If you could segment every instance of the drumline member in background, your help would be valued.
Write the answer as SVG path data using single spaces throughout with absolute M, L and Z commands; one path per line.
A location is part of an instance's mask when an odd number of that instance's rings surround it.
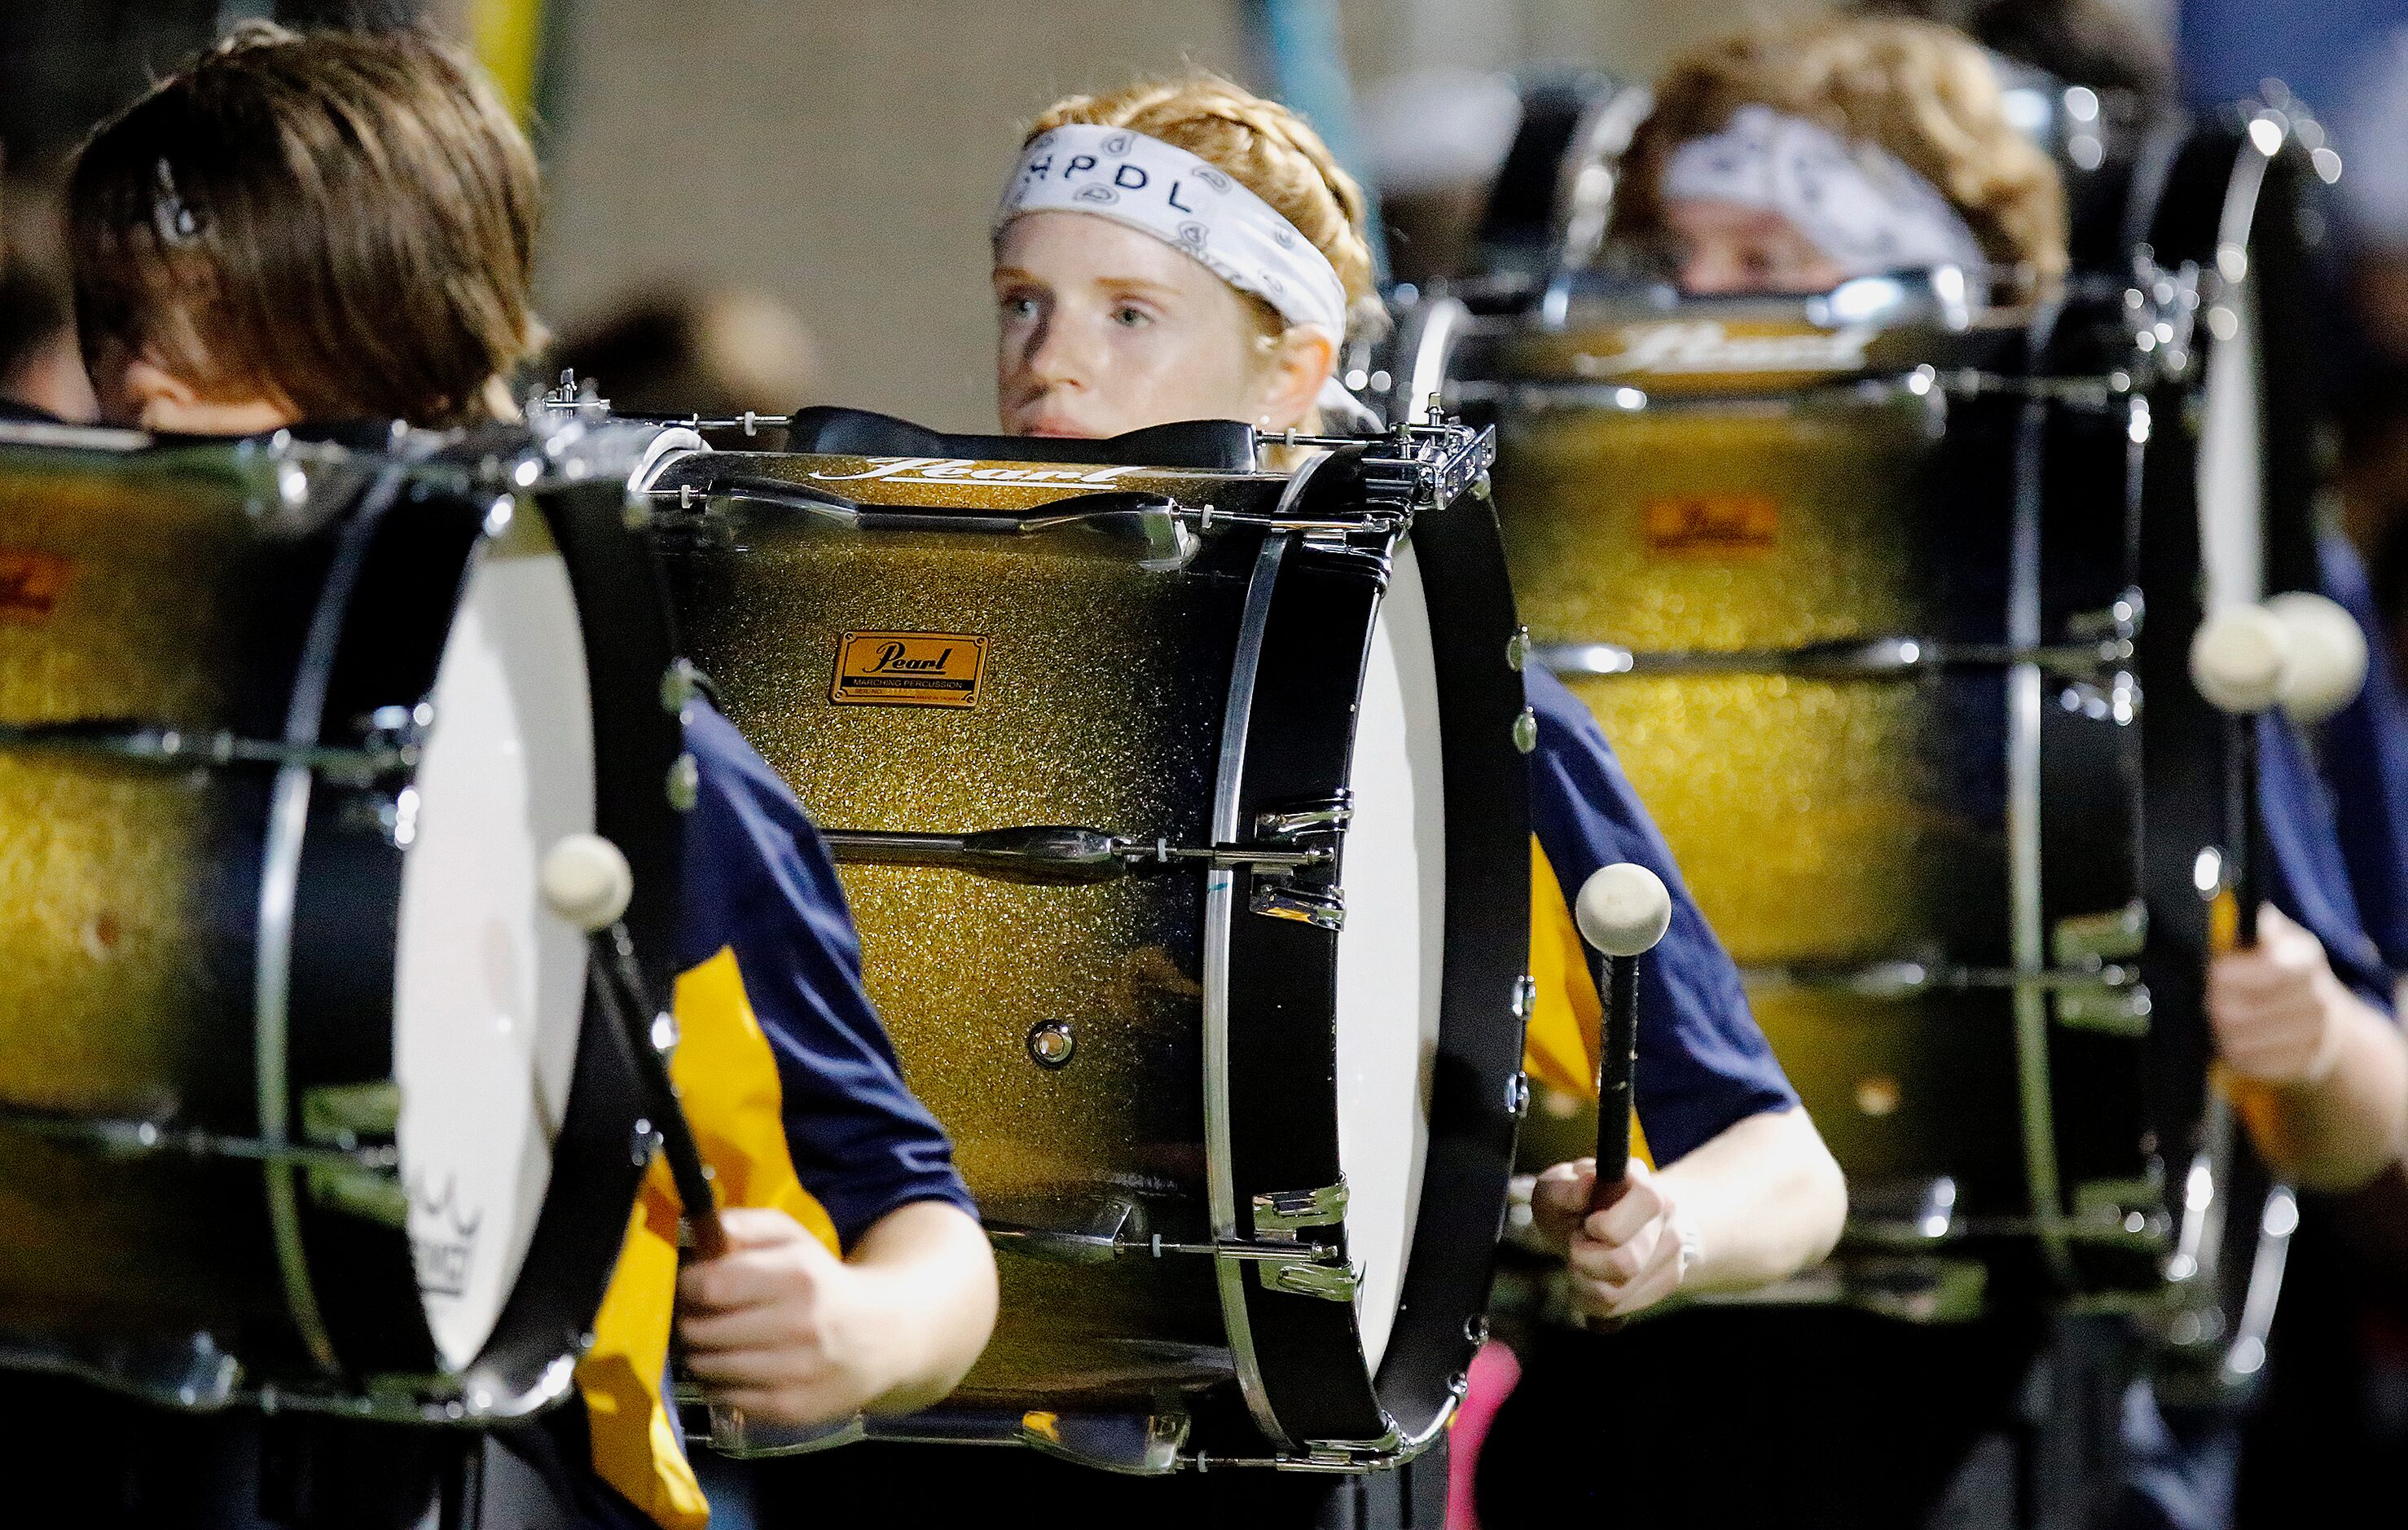
M 1860 18 L 1757 28 L 1707 44 L 1673 62 L 1658 87 L 1654 112 L 1634 136 L 1614 236 L 1672 245 L 1684 290 L 1694 293 L 1814 292 L 1856 275 L 1949 265 L 2028 291 L 2065 272 L 2063 193 L 2050 162 L 2005 119 L 1995 77 L 1982 50 L 1957 34 L 1927 22 Z M 2277 1169 L 2313 1188 L 2350 1188 L 2372 1178 L 2408 1147 L 2408 1049 L 2387 1013 L 2396 979 L 2359 919 L 2358 893 L 2388 889 L 2353 886 L 2322 788 L 2296 733 L 2272 713 L 2263 724 L 2261 806 L 2275 852 L 2274 899 L 2257 948 L 2218 957 L 2209 970 L 2208 1010 L 2226 1065 L 2268 1089 L 2249 1092 L 2258 1145 Z M 2396 699 L 2397 685 L 2378 653 L 2373 696 Z M 2408 739 L 2408 722 L 2395 713 L 2377 723 L 2392 740 Z
M 1201 76 L 1064 100 L 1039 118 L 1005 193 L 995 233 L 998 413 L 1010 433 L 1100 437 L 1190 418 L 1236 418 L 1267 432 L 1321 429 L 1363 411 L 1331 379 L 1351 316 L 1377 318 L 1361 193 L 1310 127 L 1291 112 L 1216 78 Z M 1572 923 L 1567 897 L 1600 865 L 1632 859 L 1655 868 L 1675 894 L 1672 932 L 1643 965 L 1637 1108 L 1656 1165 L 1631 1163 L 1632 1192 L 1609 1212 L 1585 1215 L 1594 1165 L 1559 1164 L 1540 1179 L 1533 1204 L 1540 1234 L 1568 1254 L 1574 1304 L 1594 1316 L 1628 1315 L 1684 1290 L 1742 1289 L 1786 1277 L 1829 1251 L 1845 1214 L 1842 1179 L 1751 1018 L 1736 970 L 1683 886 L 1670 856 L 1587 709 L 1550 675 L 1533 669 L 1525 679 L 1540 728 L 1530 768 L 1534 831 L 1532 971 L 1540 983 L 1527 1066 L 1568 1091 L 1595 1092 L 1598 1000 L 1590 963 Z
M 2067 217 L 2060 177 L 2045 153 L 2005 117 L 1996 76 L 1985 53 L 1957 33 L 1928 22 L 1856 17 L 1761 27 L 1713 40 L 1676 57 L 1656 84 L 1653 107 L 1625 155 L 1609 236 L 1667 261 L 1688 294 L 1822 293 L 1855 276 L 1949 265 L 2031 292 L 2066 271 Z
M 1885 270 L 1957 265 L 1972 293 L 2035 294 L 2067 267 L 2061 184 L 2046 157 L 2006 121 L 1989 62 L 1970 40 L 1928 22 L 1856 18 L 1762 26 L 1697 47 L 1669 66 L 1627 157 L 1612 235 L 1665 255 L 1692 295 L 1809 293 Z M 2277 710 L 2260 721 L 2260 809 L 2272 852 L 2258 946 L 2214 958 L 2204 996 L 2214 1044 L 2254 1141 L 2276 1172 L 2307 1188 L 2346 1190 L 2369 1181 L 2408 1152 L 2408 1047 L 2389 1013 L 2400 970 L 2367 931 L 2395 926 L 2407 845 L 2398 830 L 2408 734 L 2397 680 L 2379 648 L 2367 691 L 2328 732 L 2324 767 L 2341 792 L 2337 805 L 2300 732 Z M 2170 1434 L 2143 1381 L 2122 1407 L 2132 1469 L 2119 1523 L 2205 1526 L 2223 1523 L 2231 1470 L 2221 1418 Z M 2353 554 L 2330 533 L 2320 550 L 2335 594 L 2364 587 Z M 2338 834 L 2335 807 L 2356 828 Z
M 597 1525 L 697 1527 L 709 1517 L 664 1394 L 673 1321 L 683 1366 L 719 1400 L 795 1425 L 927 1406 L 952 1389 L 983 1347 L 996 1309 L 993 1259 L 940 1127 L 910 1094 L 860 979 L 858 942 L 828 852 L 790 792 L 724 717 L 696 700 L 683 717 L 699 791 L 685 822 L 675 1074 L 724 1201 L 725 1253 L 679 1268 L 679 1207 L 663 1163 L 647 1179 L 570 1405 L 498 1437 L 550 1491 L 488 1510 L 485 1523 L 514 1523 L 521 1512 Z M 539 192 L 534 156 L 488 83 L 444 46 L 409 34 L 311 36 L 246 25 L 98 129 L 78 156 L 69 185 L 70 233 L 85 353 L 108 417 L 156 430 L 232 435 L 286 429 L 382 445 L 392 419 L 432 429 L 514 416 L 508 380 L 542 337 L 528 303 Z

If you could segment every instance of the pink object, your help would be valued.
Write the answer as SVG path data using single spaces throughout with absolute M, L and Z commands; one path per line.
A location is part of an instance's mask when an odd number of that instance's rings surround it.
M 1449 1438 L 1449 1477 L 1446 1530 L 1481 1530 L 1474 1498 L 1480 1451 L 1496 1414 L 1519 1382 L 1522 1368 L 1512 1350 L 1494 1338 L 1481 1345 L 1469 1367 L 1467 1394 L 1455 1412 Z

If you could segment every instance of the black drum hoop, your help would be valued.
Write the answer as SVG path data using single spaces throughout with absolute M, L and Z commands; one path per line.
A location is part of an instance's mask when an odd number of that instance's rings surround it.
M 1439 684 L 1447 821 L 1447 936 L 1428 1144 L 1420 1211 L 1388 1351 L 1376 1379 L 1368 1374 L 1352 1300 L 1322 1302 L 1239 1275 L 1243 1323 L 1252 1353 L 1239 1356 L 1258 1423 L 1284 1456 L 1333 1466 L 1407 1458 L 1429 1442 L 1451 1414 L 1481 1328 L 1518 1121 L 1520 1039 L 1517 1002 L 1527 952 L 1528 851 L 1526 760 L 1512 741 L 1524 697 L 1510 658 L 1516 625 L 1501 550 L 1484 495 L 1417 511 L 1412 537 L 1424 561 Z M 1334 1027 L 1298 1026 L 1289 1010 L 1298 991 L 1322 997 L 1316 1011 L 1336 1015 L 1336 933 L 1237 912 L 1228 932 L 1230 1158 L 1238 1207 L 1337 1182 Z M 1240 818 L 1340 788 L 1349 775 L 1354 713 L 1387 561 L 1298 543 L 1256 573 L 1273 580 L 1261 618 L 1261 662 L 1247 714 Z M 1361 498 L 1364 447 L 1323 458 L 1282 513 L 1302 520 L 1327 519 Z M 1293 1122 L 1327 1121 L 1329 1134 L 1295 1132 Z M 1242 884 L 1228 906 L 1245 908 Z
M 683 751 L 673 631 L 655 558 L 624 520 L 625 490 L 606 474 L 594 482 L 544 484 L 523 494 L 519 513 L 540 513 L 566 566 L 585 651 L 594 724 L 596 830 L 624 851 L 638 876 L 625 921 L 652 992 L 666 995 L 673 979 L 683 829 L 670 795 Z M 521 1416 L 563 1396 L 617 1262 L 644 1165 L 631 1150 L 647 1100 L 623 1030 L 589 991 L 547 1190 L 520 1272 L 484 1350 L 464 1372 L 437 1388 L 372 1386 L 380 1413 L 418 1423 L 487 1422 Z M 309 812 L 294 908 L 295 951 L 319 953 L 294 972 L 293 1014 L 359 1017 L 355 1024 L 300 1026 L 287 1084 L 294 1111 L 308 1087 L 393 1076 L 394 950 L 389 941 L 361 958 L 358 932 L 394 930 L 404 856 L 380 835 L 360 830 L 359 788 L 320 784 Z M 377 526 L 355 589 L 338 593 L 341 641 L 323 673 L 322 745 L 350 745 L 356 719 L 428 694 L 480 540 L 491 498 L 429 469 L 414 473 L 409 504 Z M 304 1202 L 304 1240 L 338 1366 L 323 1391 L 354 1397 L 366 1379 L 439 1374 L 405 1231 Z

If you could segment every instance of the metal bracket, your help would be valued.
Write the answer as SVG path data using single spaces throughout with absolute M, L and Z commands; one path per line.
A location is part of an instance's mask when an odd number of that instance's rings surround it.
M 1263 839 L 1292 839 L 1310 835 L 1342 835 L 1351 823 L 1353 810 L 1351 792 L 1341 792 L 1328 798 L 1312 799 L 1258 812 L 1255 817 L 1256 832 Z
M 1331 1264 L 1300 1260 L 1294 1262 L 1265 1262 L 1258 1265 L 1258 1279 L 1267 1289 L 1338 1302 L 1353 1302 L 1361 1278 L 1359 1270 L 1350 1264 Z
M 2094 987 L 2064 987 L 2056 994 L 2056 1020 L 2062 1026 L 2137 1038 L 2149 1033 L 2154 1000 L 2146 985 L 2135 983 L 2116 987 L 2103 983 Z
M 2056 922 L 2053 940 L 2056 961 L 2062 966 L 2076 967 L 2123 961 L 2140 956 L 2144 949 L 2148 929 L 2147 908 L 2143 901 L 2136 898 L 2124 907 L 2103 912 L 2062 918 Z
M 1255 1194 L 1252 1201 L 1254 1228 L 1258 1236 L 1343 1224 L 1349 1194 L 1342 1175 L 1335 1183 L 1312 1189 Z
M 1343 889 L 1333 887 L 1324 890 L 1303 888 L 1281 878 L 1257 878 L 1248 905 L 1251 912 L 1260 915 L 1306 922 L 1332 932 L 1342 929 L 1345 914 Z

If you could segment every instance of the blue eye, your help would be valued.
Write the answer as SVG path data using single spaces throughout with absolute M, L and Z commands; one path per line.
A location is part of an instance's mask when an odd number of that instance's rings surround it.
M 1115 310 L 1112 321 L 1121 327 L 1134 328 L 1152 322 L 1152 316 L 1143 309 L 1132 305 L 1124 305 Z
M 1034 298 L 1025 295 L 1010 295 L 1001 299 L 999 305 L 1001 311 L 1005 317 L 1015 320 L 1032 319 L 1037 313 L 1037 304 Z

